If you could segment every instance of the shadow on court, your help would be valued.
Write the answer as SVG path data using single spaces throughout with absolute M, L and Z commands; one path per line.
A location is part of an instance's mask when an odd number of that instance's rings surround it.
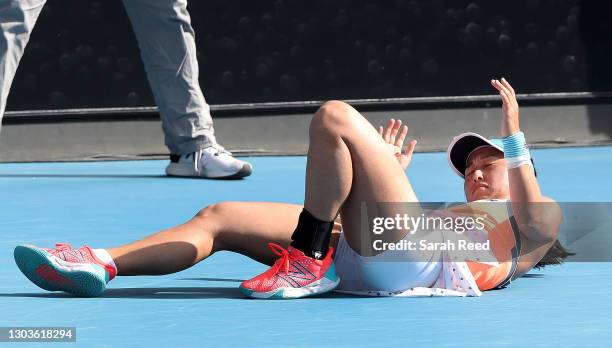
M 221 278 L 181 278 L 177 280 L 181 280 L 198 281 L 208 281 L 227 282 L 232 282 L 241 283 L 245 280 L 241 279 Z
M 100 174 L 38 174 L 31 173 L 33 174 L 22 173 L 24 174 L 0 174 L 0 178 L 56 178 L 60 179 L 69 178 L 82 178 L 105 179 L 128 179 L 132 178 L 137 179 L 153 179 L 166 178 L 173 179 L 176 177 L 171 177 L 164 175 L 146 175 L 124 174 L 110 174 L 106 175 Z
M 102 295 L 93 298 L 114 298 L 137 299 L 167 299 L 172 300 L 183 299 L 187 300 L 192 299 L 234 299 L 253 300 L 244 296 L 237 287 L 161 287 L 157 288 L 120 288 L 108 289 Z M 49 292 L 47 293 L 0 293 L 0 298 L 38 298 L 61 299 L 78 299 L 82 298 L 67 293 L 59 292 Z M 315 297 L 306 298 L 309 300 L 339 298 L 347 298 L 368 297 L 370 296 L 359 296 L 337 293 L 330 293 Z
M 115 288 L 106 290 L 102 295 L 95 298 L 115 298 L 138 299 L 211 299 L 215 298 L 228 299 L 243 299 L 245 298 L 236 287 L 156 287 L 154 288 Z M 51 292 L 47 293 L 1 293 L 0 297 L 49 298 L 57 299 L 62 298 L 69 299 L 80 298 L 70 294 L 57 292 Z
M 179 177 L 164 175 L 163 174 L 157 175 L 120 174 L 62 174 L 26 174 L 0 174 L 0 178 L 28 179 L 35 178 L 65 179 L 75 178 L 96 179 L 161 179 L 159 178 L 168 179 L 179 179 L 183 180 L 187 179 L 198 180 L 202 180 L 202 178 L 196 177 Z M 242 178 L 207 178 L 207 180 L 224 181 L 242 181 L 246 179 Z

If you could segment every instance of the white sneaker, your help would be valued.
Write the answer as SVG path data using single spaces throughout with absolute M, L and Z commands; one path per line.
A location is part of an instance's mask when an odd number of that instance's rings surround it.
M 252 164 L 234 158 L 230 152 L 224 149 L 221 145 L 216 144 L 211 146 L 186 155 L 171 155 L 171 162 L 166 168 L 166 174 L 170 176 L 193 177 L 200 177 L 216 179 L 237 179 L 249 176 L 252 172 Z

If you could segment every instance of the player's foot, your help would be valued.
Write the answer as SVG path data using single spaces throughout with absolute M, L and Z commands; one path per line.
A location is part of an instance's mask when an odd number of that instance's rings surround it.
M 91 297 L 101 294 L 106 288 L 107 283 L 116 276 L 116 268 L 112 265 L 105 263 L 97 257 L 91 248 L 84 246 L 79 249 L 73 249 L 69 244 L 56 244 L 56 249 L 49 249 L 28 245 L 17 246 L 14 251 L 15 261 L 22 273 L 31 281 L 42 289 L 50 291 L 64 291 L 75 295 Z
M 253 298 L 270 299 L 292 299 L 321 294 L 334 290 L 338 285 L 340 281 L 336 274 L 332 258 L 333 248 L 329 250 L 325 258 L 320 260 L 305 256 L 303 252 L 290 246 L 286 249 L 270 242 L 269 247 L 275 253 L 280 256 L 273 266 L 265 272 L 249 280 L 244 281 L 240 286 L 241 293 Z
M 252 171 L 252 164 L 234 158 L 230 152 L 224 149 L 221 145 L 216 144 L 186 155 L 171 155 L 171 162 L 166 168 L 166 174 L 170 176 L 193 177 L 198 177 L 216 179 L 239 179 L 251 175 Z

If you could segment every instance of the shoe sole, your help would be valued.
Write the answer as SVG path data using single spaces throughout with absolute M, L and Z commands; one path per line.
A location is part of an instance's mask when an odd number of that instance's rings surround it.
M 172 163 L 167 166 L 165 171 L 168 176 L 178 177 L 201 178 L 213 179 L 222 180 L 235 180 L 243 178 L 252 175 L 252 168 L 248 164 L 244 164 L 241 169 L 237 172 L 233 174 L 224 176 L 212 177 L 204 175 L 194 175 L 194 171 L 189 167 Z
M 42 289 L 49 291 L 62 291 L 79 296 L 88 297 L 93 297 L 102 293 L 106 288 L 106 272 L 103 267 L 90 264 L 70 263 L 54 257 L 46 251 L 37 247 L 25 245 L 23 246 L 17 246 L 14 251 L 14 256 L 16 264 L 23 274 L 33 283 Z M 45 279 L 38 274 L 42 269 L 46 273 L 51 273 L 55 272 L 54 276 L 56 280 Z
M 339 284 L 340 280 L 333 281 L 326 278 L 324 278 L 307 286 L 299 288 L 287 287 L 280 288 L 269 292 L 257 292 L 240 286 L 240 290 L 245 296 L 256 299 L 279 299 L 283 300 L 288 299 L 297 299 L 312 296 L 323 294 L 334 290 Z

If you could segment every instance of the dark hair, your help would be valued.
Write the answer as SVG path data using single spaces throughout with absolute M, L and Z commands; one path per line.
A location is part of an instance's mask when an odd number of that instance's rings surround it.
M 565 259 L 570 256 L 577 255 L 567 249 L 560 243 L 558 239 L 557 239 L 550 248 L 545 255 L 533 268 L 540 269 L 549 265 L 558 265 L 564 263 Z
M 533 159 L 533 158 L 530 159 L 531 161 L 534 172 L 534 175 L 537 179 L 538 174 L 537 176 L 537 171 L 535 167 L 535 165 Z

